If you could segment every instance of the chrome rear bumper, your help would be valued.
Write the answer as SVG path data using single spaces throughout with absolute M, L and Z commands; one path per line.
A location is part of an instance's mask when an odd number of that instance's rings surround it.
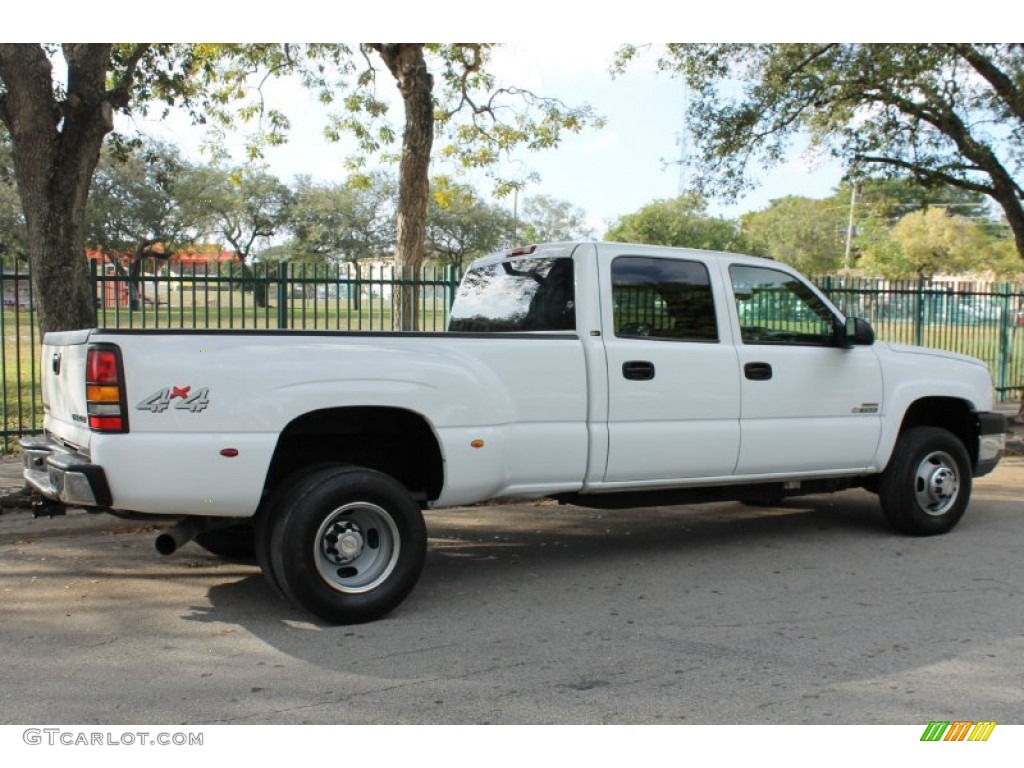
M 73 452 L 45 437 L 22 438 L 19 443 L 23 460 L 23 476 L 28 484 L 46 498 L 72 506 L 95 507 L 109 507 L 112 503 L 111 493 L 102 467 L 90 463 L 88 458 Z

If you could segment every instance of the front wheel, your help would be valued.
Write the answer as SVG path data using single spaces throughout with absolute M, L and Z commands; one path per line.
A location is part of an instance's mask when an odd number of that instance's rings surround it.
M 880 479 L 878 491 L 883 511 L 892 526 L 900 532 L 921 536 L 941 534 L 949 531 L 959 522 L 968 505 L 972 484 L 971 463 L 963 443 L 954 435 L 945 429 L 930 427 L 916 427 L 907 430 L 899 437 L 889 464 Z
M 272 511 L 269 547 L 272 572 L 285 594 L 311 612 L 333 623 L 356 623 L 377 619 L 395 608 L 411 592 L 423 568 L 426 549 L 426 530 L 419 506 L 402 485 L 381 472 L 353 466 L 332 466 L 312 472 L 293 485 L 278 509 Z

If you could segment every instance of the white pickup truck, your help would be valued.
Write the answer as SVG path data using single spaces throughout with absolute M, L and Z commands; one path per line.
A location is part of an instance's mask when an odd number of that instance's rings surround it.
M 884 514 L 896 529 L 914 535 L 942 534 L 958 523 L 968 503 L 973 478 L 991 472 L 1003 454 L 1005 418 L 992 412 L 992 381 L 984 363 L 958 354 L 877 342 L 867 321 L 845 316 L 797 272 L 774 261 L 732 254 L 614 243 L 587 242 L 536 246 L 492 255 L 472 263 L 460 286 L 446 333 L 376 333 L 305 331 L 191 331 L 95 329 L 46 335 L 43 352 L 45 435 L 21 441 L 27 481 L 38 490 L 45 513 L 70 505 L 128 515 L 174 516 L 182 519 L 156 541 L 165 554 L 192 538 L 219 555 L 254 553 L 269 583 L 312 612 L 332 622 L 364 622 L 389 612 L 411 591 L 423 567 L 427 542 L 422 510 L 501 497 L 552 497 L 575 504 L 614 507 L 716 500 L 770 502 L 791 495 L 864 487 L 878 494 Z

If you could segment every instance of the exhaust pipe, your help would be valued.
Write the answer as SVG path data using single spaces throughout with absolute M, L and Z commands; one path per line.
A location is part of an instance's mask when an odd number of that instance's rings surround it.
M 232 518 L 223 518 L 194 516 L 184 518 L 158 536 L 155 541 L 156 550 L 162 555 L 170 555 L 197 536 L 208 531 L 229 526 L 237 522 Z

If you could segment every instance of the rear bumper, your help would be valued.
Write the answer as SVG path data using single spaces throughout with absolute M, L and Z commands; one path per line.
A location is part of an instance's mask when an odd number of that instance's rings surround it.
M 975 414 L 978 420 L 979 430 L 978 458 L 975 464 L 973 475 L 979 478 L 993 471 L 1003 455 L 1005 448 L 1005 434 L 1007 430 L 1007 421 L 1005 415 L 998 413 L 984 412 Z
M 19 443 L 23 460 L 23 475 L 27 483 L 46 498 L 72 506 L 95 507 L 108 507 L 112 505 L 112 498 L 104 470 L 100 466 L 90 463 L 88 459 L 63 447 L 46 437 L 22 438 Z

